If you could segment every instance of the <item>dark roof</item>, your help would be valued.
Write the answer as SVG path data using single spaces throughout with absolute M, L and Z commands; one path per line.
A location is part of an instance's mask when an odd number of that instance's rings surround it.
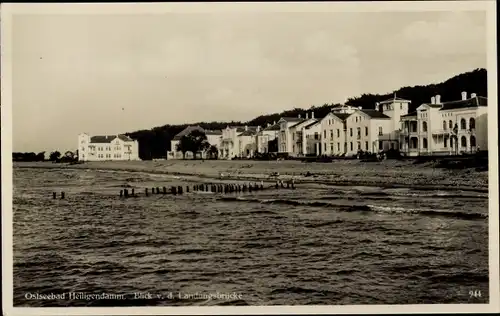
M 429 103 L 425 103 L 421 105 L 426 105 L 433 108 L 441 108 L 442 106 L 442 104 L 435 104 Z
M 464 108 L 476 107 L 483 106 L 487 106 L 487 98 L 485 97 L 478 96 L 464 100 L 445 102 L 443 102 L 440 111 L 453 109 Z
M 184 136 L 190 134 L 192 131 L 197 130 L 204 132 L 205 132 L 204 129 L 199 126 L 195 125 L 197 126 L 189 126 L 187 127 L 183 130 L 174 136 L 172 140 L 179 140 Z
M 317 119 L 309 118 L 307 119 L 303 119 L 295 124 L 294 124 L 291 126 L 289 127 L 291 128 L 295 127 L 307 121 L 312 119 L 315 120 Z
M 108 135 L 104 136 L 92 136 L 90 139 L 90 143 L 111 143 L 114 139 L 118 138 L 122 140 L 123 141 L 128 142 L 133 141 L 131 138 L 125 135 L 121 134 L 117 135 L 113 135 L 109 136 Z
M 273 131 L 280 130 L 280 125 L 278 124 L 273 124 L 275 125 L 271 125 L 265 128 L 264 131 Z
M 402 115 L 401 118 L 408 117 L 415 117 L 417 116 L 417 112 L 415 111 L 410 113 L 409 113 L 405 115 Z
M 282 119 L 288 122 L 296 122 L 304 120 L 304 119 L 296 117 L 283 117 L 280 119 Z
M 347 117 L 351 115 L 352 114 L 344 113 L 336 113 L 332 112 L 332 114 L 343 121 L 345 121 Z
M 372 109 L 361 109 L 360 111 L 366 114 L 372 118 L 379 119 L 390 119 L 390 117 L 386 115 L 379 111 Z
M 320 121 L 317 121 L 313 122 L 305 126 L 306 129 L 308 129 L 317 124 L 321 122 Z
M 388 99 L 384 101 L 379 102 L 379 104 L 382 104 L 391 103 L 395 101 L 403 101 L 412 103 L 410 102 L 412 101 L 401 98 L 397 97 L 393 97 L 393 98 Z
M 252 136 L 256 134 L 256 130 L 249 130 L 251 129 L 244 131 L 240 134 L 237 136 Z

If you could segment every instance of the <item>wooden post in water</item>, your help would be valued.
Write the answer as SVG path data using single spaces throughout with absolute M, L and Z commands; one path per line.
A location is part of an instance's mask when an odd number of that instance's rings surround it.
M 163 188 L 163 194 L 167 194 L 167 189 L 164 185 Z
M 182 196 L 183 192 L 183 187 L 182 186 L 178 186 L 177 190 L 179 194 L 181 194 Z
M 156 187 L 156 194 L 160 194 L 160 188 L 158 187 Z
M 175 186 L 172 186 L 171 188 L 171 192 L 173 195 L 177 195 L 177 190 Z
M 61 192 L 61 199 L 64 199 L 65 197 L 65 192 Z
M 187 185 L 186 188 L 186 192 L 189 193 L 189 185 Z
M 262 191 L 264 188 L 263 182 L 261 179 L 260 188 Z
M 135 196 L 135 190 L 133 187 L 132 190 L 131 195 L 134 196 Z
M 295 183 L 294 179 L 292 179 L 291 186 L 292 189 L 295 189 Z
M 147 198 L 148 194 L 148 188 L 145 188 L 145 195 Z
M 287 189 L 291 188 L 290 187 L 290 182 L 287 182 Z
M 56 192 L 53 192 L 53 199 L 56 199 L 57 196 Z
M 152 194 L 155 194 L 155 189 L 153 186 L 151 189 Z
M 128 190 L 126 189 L 124 189 L 124 197 L 127 198 L 128 196 Z

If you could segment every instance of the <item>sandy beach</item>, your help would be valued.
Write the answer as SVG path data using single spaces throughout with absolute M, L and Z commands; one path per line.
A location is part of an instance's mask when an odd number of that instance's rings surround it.
M 455 170 L 450 170 L 434 167 L 433 163 L 415 164 L 411 161 L 388 160 L 380 162 L 365 163 L 357 160 L 336 161 L 331 163 L 305 163 L 297 161 L 244 161 L 200 160 L 166 160 L 158 161 L 90 162 L 72 165 L 47 162 L 14 162 L 14 168 L 50 168 L 119 170 L 133 172 L 143 172 L 184 176 L 192 175 L 208 178 L 220 178 L 222 173 L 223 178 L 234 179 L 272 180 L 271 173 L 279 172 L 279 178 L 284 180 L 293 179 L 298 183 L 319 183 L 337 185 L 341 184 L 393 187 L 406 187 L 424 189 L 437 189 L 442 188 L 484 192 L 488 192 L 488 172 L 478 172 L 473 169 Z

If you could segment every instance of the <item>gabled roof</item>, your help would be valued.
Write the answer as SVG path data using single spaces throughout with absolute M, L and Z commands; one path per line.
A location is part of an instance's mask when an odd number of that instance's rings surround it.
M 304 119 L 296 117 L 281 117 L 280 120 L 283 120 L 289 122 L 298 122 L 304 120 Z
M 428 106 L 432 108 L 441 108 L 442 106 L 442 104 L 437 104 L 427 103 L 423 103 L 421 106 L 423 105 Z
M 440 111 L 456 109 L 463 108 L 478 107 L 483 106 L 487 106 L 487 98 L 485 97 L 477 96 L 464 100 L 452 101 L 448 102 L 444 102 L 442 103 Z
M 409 113 L 405 115 L 402 115 L 401 118 L 408 117 L 415 117 L 417 116 L 417 112 L 415 111 L 410 113 Z
M 92 136 L 90 139 L 90 143 L 110 143 L 117 138 L 121 139 L 122 141 L 129 142 L 133 141 L 134 140 L 125 135 L 121 134 L 117 135 L 113 135 L 109 136 L 110 135 L 100 136 Z
M 205 132 L 204 129 L 197 125 L 195 126 L 189 126 L 187 127 L 183 130 L 174 136 L 172 140 L 179 140 L 184 136 L 189 134 L 193 131 L 198 130 L 202 132 Z
M 313 127 L 315 125 L 319 124 L 320 122 L 320 120 L 318 120 L 316 121 L 311 123 L 305 126 L 305 129 L 309 129 Z
M 360 111 L 366 114 L 371 118 L 378 119 L 390 119 L 390 117 L 386 115 L 379 111 L 372 109 L 362 109 L 358 111 Z
M 411 103 L 411 101 L 409 100 L 403 99 L 398 97 L 394 97 L 389 99 L 388 99 L 384 101 L 379 102 L 379 104 L 389 104 L 395 102 L 404 102 Z
M 262 130 L 267 131 L 273 131 L 280 130 L 280 126 L 279 124 L 276 124 L 269 126 Z
M 230 127 L 232 128 L 236 128 L 236 132 L 239 133 L 246 132 L 244 131 L 249 130 L 256 131 L 257 130 L 257 126 L 246 126 L 248 127 L 243 126 L 239 126 L 237 127 Z
M 318 120 L 315 118 L 306 118 L 308 119 L 303 119 L 303 120 L 291 126 L 290 127 L 290 128 L 294 128 L 300 125 L 304 124 L 308 124 L 312 122 L 312 121 L 311 120 L 315 121 L 314 122 Z M 309 122 L 310 120 L 311 122 Z
M 244 131 L 240 134 L 237 136 L 252 136 L 256 135 L 257 131 L 256 133 L 256 130 L 249 130 L 251 129 Z
M 347 117 L 351 115 L 352 114 L 344 113 L 338 113 L 332 112 L 331 114 L 335 116 L 341 120 L 344 121 L 348 118 Z

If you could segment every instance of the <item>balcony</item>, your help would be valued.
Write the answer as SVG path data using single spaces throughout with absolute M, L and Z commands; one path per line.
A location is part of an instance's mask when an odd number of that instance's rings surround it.
M 400 134 L 406 136 L 417 136 L 417 131 L 415 130 L 410 131 L 406 130 L 402 130 L 401 132 L 400 130 Z
M 450 134 L 450 130 L 446 130 L 440 129 L 442 130 L 434 130 L 432 131 L 432 135 L 448 135 Z

